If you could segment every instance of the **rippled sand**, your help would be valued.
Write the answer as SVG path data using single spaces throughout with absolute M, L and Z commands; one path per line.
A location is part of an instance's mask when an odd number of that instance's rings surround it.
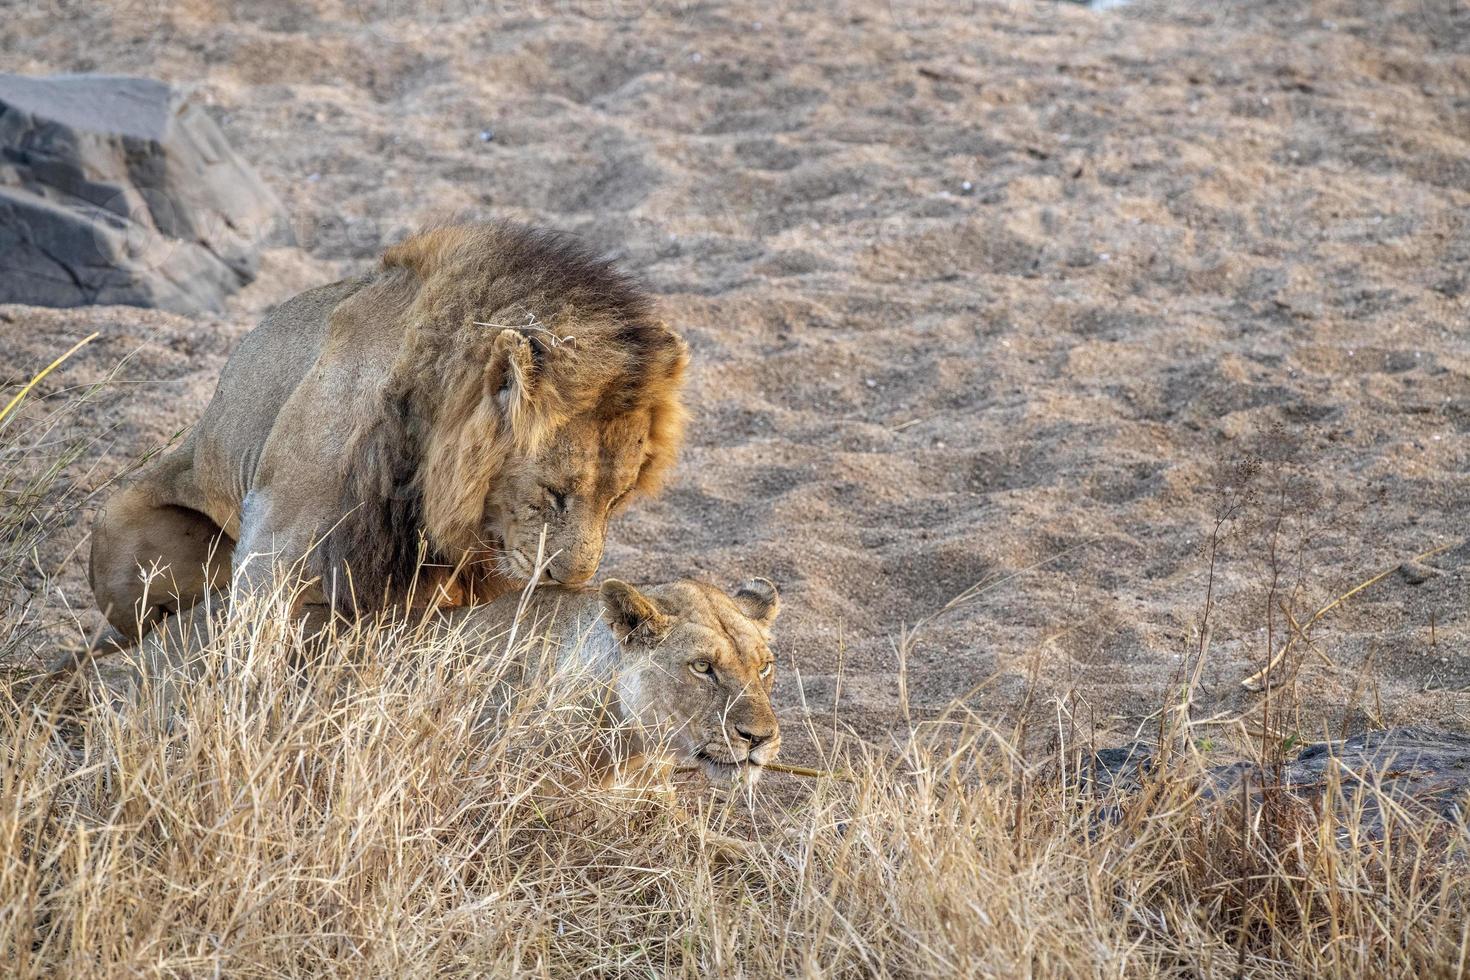
M 84 418 L 106 448 L 77 472 L 96 484 L 197 417 L 229 349 L 273 301 L 356 269 L 409 227 L 453 213 L 508 216 L 578 231 L 645 278 L 694 349 L 690 443 L 670 492 L 616 525 L 604 570 L 640 582 L 690 574 L 723 583 L 766 574 L 784 587 L 779 699 L 792 737 L 803 707 L 876 735 L 900 718 L 897 648 L 902 632 L 978 582 L 994 583 L 911 638 L 904 689 L 917 718 L 992 678 L 969 702 L 982 717 L 1009 724 L 1033 680 L 1029 713 L 1054 726 L 1060 697 L 1104 740 L 1129 733 L 1156 709 L 1197 642 L 1211 565 L 1202 557 L 1235 459 L 1262 458 L 1215 567 L 1209 653 L 1196 694 L 1196 716 L 1251 714 L 1261 702 L 1238 685 L 1291 630 L 1281 605 L 1299 622 L 1359 582 L 1439 544 L 1454 547 L 1342 603 L 1293 654 L 1305 729 L 1411 719 L 1470 724 L 1466 567 L 1470 557 L 1470 336 L 1470 11 L 1455 3 L 1137 4 L 1102 12 L 1064 3 L 927 0 L 846 6 L 616 2 L 526 2 L 414 4 L 364 0 L 301 14 L 282 4 L 135 4 L 29 9 L 0 23 L 0 42 L 15 70 L 141 72 L 201 86 L 232 142 L 291 208 L 300 246 L 272 249 L 261 277 L 222 318 L 194 320 L 130 309 L 0 309 L 4 373 L 18 378 L 92 329 L 104 334 L 47 389 L 93 380 L 134 350 L 121 378 Z M 82 514 L 45 559 L 66 564 L 66 601 L 87 609 Z

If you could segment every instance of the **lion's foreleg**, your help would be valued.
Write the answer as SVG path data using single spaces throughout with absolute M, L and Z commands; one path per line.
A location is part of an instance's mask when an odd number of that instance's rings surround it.
M 279 594 L 290 599 L 293 615 L 298 614 L 307 600 L 305 587 L 311 584 L 315 576 L 309 562 L 313 543 L 311 532 L 295 526 L 274 506 L 268 490 L 256 489 L 247 494 L 241 512 L 239 538 L 233 553 L 230 600 L 232 610 L 244 602 L 269 600 L 281 586 L 286 590 Z

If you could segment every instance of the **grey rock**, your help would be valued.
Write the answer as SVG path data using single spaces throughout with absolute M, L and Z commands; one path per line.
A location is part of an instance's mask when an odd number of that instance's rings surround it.
M 1279 769 L 1238 762 L 1207 767 L 1202 793 L 1204 800 L 1236 797 L 1243 789 L 1257 797 L 1262 790 L 1282 790 L 1305 800 L 1320 800 L 1333 780 L 1342 787 L 1343 804 L 1355 797 L 1360 805 L 1345 805 L 1343 816 L 1351 815 L 1365 835 L 1374 839 L 1385 830 L 1380 800 L 1392 800 L 1396 808 L 1416 816 L 1437 816 L 1454 823 L 1466 819 L 1466 806 L 1470 799 L 1470 736 L 1421 726 L 1405 726 L 1307 746 Z M 1094 753 L 1082 774 L 1085 785 L 1099 797 L 1125 796 L 1140 789 L 1154 766 L 1155 749 L 1144 742 Z M 1379 792 L 1360 792 L 1372 786 Z M 1116 806 L 1104 810 L 1116 814 Z
M 285 214 L 278 200 L 228 145 L 219 129 L 191 94 L 152 79 L 93 75 L 66 75 L 38 78 L 0 73 L 0 301 L 59 306 L 113 303 L 153 307 L 184 313 L 220 310 L 227 295 L 255 278 L 261 246 L 285 232 Z

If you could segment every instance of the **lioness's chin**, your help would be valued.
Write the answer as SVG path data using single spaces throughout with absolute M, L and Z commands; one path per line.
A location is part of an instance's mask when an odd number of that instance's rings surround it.
M 702 771 L 711 782 L 720 785 L 732 783 L 742 783 L 753 785 L 759 778 L 762 772 L 762 766 L 751 761 L 729 762 L 717 760 L 707 755 L 699 754 L 698 763 Z

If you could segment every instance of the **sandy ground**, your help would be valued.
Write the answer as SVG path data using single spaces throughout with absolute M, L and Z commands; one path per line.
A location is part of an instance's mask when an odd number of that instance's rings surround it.
M 140 72 L 202 87 L 228 137 L 289 206 L 300 245 L 270 251 L 261 277 L 222 318 L 193 320 L 140 310 L 0 308 L 0 369 L 14 381 L 93 329 L 103 335 L 46 390 L 97 380 L 126 353 L 133 357 L 83 417 L 97 449 L 77 471 L 94 486 L 198 417 L 229 349 L 273 301 L 356 269 L 411 227 L 448 214 L 514 217 L 577 231 L 645 278 L 694 349 L 689 443 L 670 491 L 617 523 L 603 571 L 636 581 L 769 575 L 784 587 L 779 697 L 789 729 L 809 710 L 879 736 L 908 712 L 924 718 L 989 678 L 968 703 L 987 721 L 1009 721 L 1030 685 L 1032 715 L 1054 720 L 1063 700 L 1105 739 L 1123 738 L 1155 710 L 1196 645 L 1210 577 L 1207 545 L 1223 492 L 1246 493 L 1217 560 L 1197 716 L 1230 718 L 1261 707 L 1240 685 L 1290 627 L 1357 583 L 1437 545 L 1449 550 L 1383 580 L 1325 616 L 1297 657 L 1303 728 L 1415 720 L 1470 727 L 1467 573 L 1470 506 L 1470 9 L 1457 2 L 1142 3 L 1102 12 L 1064 3 L 939 0 L 783 5 L 642 0 L 353 1 L 305 12 L 285 3 L 20 5 L 0 20 L 8 70 Z M 64 569 L 52 608 L 89 606 L 82 561 L 87 512 L 41 558 Z M 901 685 L 902 630 L 982 581 L 989 587 L 913 636 Z M 1259 459 L 1248 485 L 1232 461 Z

